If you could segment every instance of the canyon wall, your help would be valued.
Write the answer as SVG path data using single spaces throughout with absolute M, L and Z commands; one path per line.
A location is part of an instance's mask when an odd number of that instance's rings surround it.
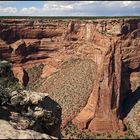
M 4 60 L 10 60 L 13 64 L 13 71 L 21 83 L 27 83 L 27 80 L 24 81 L 25 72 L 30 68 L 34 67 L 37 64 L 43 64 L 44 66 L 42 76 L 44 78 L 57 71 L 62 63 L 70 58 L 91 59 L 96 63 L 97 67 L 96 79 L 93 84 L 93 89 L 87 102 L 87 105 L 83 109 L 73 120 L 73 122 L 78 128 L 83 129 L 87 128 L 93 131 L 111 131 L 122 130 L 124 129 L 123 120 L 126 115 L 123 104 L 126 100 L 128 96 L 132 95 L 131 84 L 133 81 L 132 77 L 130 81 L 130 75 L 140 70 L 140 58 L 139 54 L 140 50 L 140 19 L 108 19 L 86 20 L 51 20 L 47 19 L 41 20 L 21 19 L 23 20 L 16 19 L 12 20 L 8 19 L 2 19 L 0 22 L 0 58 Z M 24 74 L 19 75 L 20 72 Z

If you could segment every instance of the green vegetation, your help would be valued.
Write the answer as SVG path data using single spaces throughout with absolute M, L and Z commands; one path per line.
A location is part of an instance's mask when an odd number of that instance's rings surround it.
M 8 100 L 7 96 L 9 92 L 9 90 L 4 88 L 0 85 L 0 106 L 6 103 Z
M 2 86 L 4 88 L 8 88 L 17 89 L 19 87 L 18 82 L 18 81 L 14 76 L 11 70 L 11 63 L 7 61 L 0 61 L 0 86 Z
M 73 19 L 88 20 L 103 19 L 118 18 L 130 18 L 139 19 L 140 17 L 140 16 L 80 16 L 82 17 L 78 16 L 0 16 L 0 19 Z
M 14 90 L 20 89 L 19 86 L 18 81 L 14 76 L 11 70 L 11 63 L 7 61 L 0 61 L 0 105 L 1 105 L 5 104 L 8 100 L 8 93 Z
M 123 134 L 121 134 L 116 132 L 108 133 L 110 132 L 106 133 L 94 133 L 86 129 L 87 130 L 79 130 L 71 123 L 73 122 L 69 122 L 67 125 L 62 131 L 61 136 L 62 134 L 62 139 L 137 139 L 138 137 L 134 135 L 130 129 L 128 130 Z

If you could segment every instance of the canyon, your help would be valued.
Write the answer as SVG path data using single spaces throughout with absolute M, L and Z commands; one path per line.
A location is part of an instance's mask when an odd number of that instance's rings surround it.
M 136 104 L 135 98 L 136 92 L 140 85 L 139 83 L 140 75 L 140 19 L 126 18 L 114 19 L 79 20 L 77 19 L 10 19 L 0 19 L 0 60 L 10 61 L 12 64 L 12 70 L 14 75 L 18 80 L 21 87 L 26 87 L 28 86 L 33 90 L 40 92 L 45 92 L 50 93 L 50 97 L 56 101 L 62 108 L 62 121 L 61 125 L 63 129 L 68 121 L 72 120 L 72 122 L 78 129 L 88 129 L 94 132 L 122 131 L 125 130 L 125 120 L 132 107 Z M 137 100 L 140 99 L 138 95 Z M 67 82 L 71 80 L 71 83 Z

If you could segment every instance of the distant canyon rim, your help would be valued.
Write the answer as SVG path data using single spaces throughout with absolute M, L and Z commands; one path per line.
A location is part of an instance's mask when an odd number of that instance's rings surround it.
M 12 69 L 14 76 L 18 79 L 21 86 L 29 86 L 27 85 L 39 79 L 47 79 L 59 71 L 64 63 L 71 61 L 75 64 L 70 66 L 60 73 L 57 78 L 60 82 L 61 86 L 61 78 L 63 78 L 63 72 L 70 73 L 73 69 L 73 67 L 78 67 L 76 71 L 80 69 L 83 66 L 82 70 L 85 70 L 88 78 L 86 82 L 90 79 L 90 87 L 87 85 L 87 92 L 89 93 L 84 92 L 79 95 L 80 96 L 74 104 L 84 102 L 79 111 L 75 109 L 71 114 L 67 115 L 71 108 L 69 107 L 67 111 L 61 114 L 66 114 L 66 118 L 62 116 L 62 126 L 70 120 L 80 129 L 89 129 L 95 132 L 120 131 L 124 131 L 124 120 L 127 116 L 127 114 L 130 110 L 126 107 L 131 101 L 135 93 L 135 90 L 139 87 L 133 87 L 133 85 L 136 81 L 138 76 L 140 79 L 140 19 L 127 18 L 87 20 L 71 19 L 43 19 L 0 19 L 0 59 L 10 61 L 12 64 Z M 46 92 L 50 90 L 54 90 L 54 85 L 48 85 L 42 82 L 42 85 L 38 86 L 35 90 Z M 42 64 L 41 72 L 32 76 L 27 72 L 31 69 Z M 69 98 L 74 95 L 71 91 Z M 64 98 L 63 93 L 60 97 Z M 66 80 L 64 80 L 63 87 Z M 78 60 L 75 63 L 74 60 Z M 57 81 L 57 82 L 59 86 L 59 81 Z M 78 110 L 79 106 L 76 106 Z M 82 78 L 78 80 L 82 80 Z

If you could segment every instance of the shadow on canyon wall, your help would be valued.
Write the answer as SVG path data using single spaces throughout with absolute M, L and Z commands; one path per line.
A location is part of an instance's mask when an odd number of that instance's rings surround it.
M 127 97 L 126 101 L 127 101 L 126 105 L 126 109 L 124 110 L 126 110 L 126 114 L 128 114 L 130 111 L 140 99 L 140 85 L 135 91 L 130 94 L 131 95 Z
M 62 110 L 59 104 L 55 101 L 49 97 L 47 96 L 44 100 L 39 103 L 39 107 L 40 106 L 44 109 L 50 111 L 52 111 L 54 114 L 57 120 L 58 120 L 57 125 L 52 126 L 48 128 L 47 133 L 48 134 L 54 136 L 58 138 L 60 138 L 61 134 L 60 128 L 61 122 L 61 116 Z
M 123 84 L 122 93 L 122 97 L 124 96 L 121 107 L 121 116 L 120 114 L 121 119 L 125 118 L 131 110 L 140 99 L 140 86 L 134 91 L 131 90 L 130 75 L 132 72 L 140 72 L 140 67 L 138 67 L 138 68 L 134 70 L 128 69 L 127 70 L 127 74 L 124 76 L 122 76 L 122 86 Z
M 9 121 L 11 113 L 10 114 L 10 110 L 9 112 L 8 110 L 1 107 L 0 108 L 0 119 L 2 119 L 8 121 Z

